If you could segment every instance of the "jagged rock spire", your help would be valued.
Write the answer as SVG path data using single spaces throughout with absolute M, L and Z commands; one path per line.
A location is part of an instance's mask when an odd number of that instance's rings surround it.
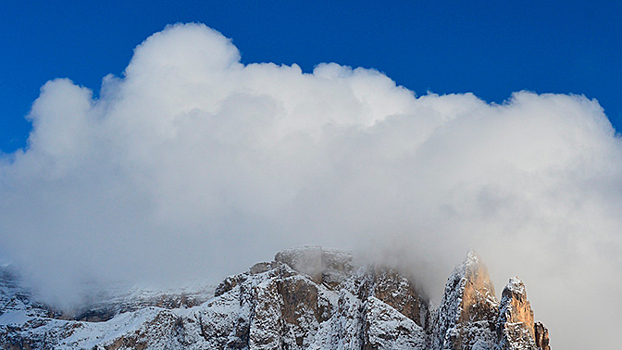
M 516 276 L 511 278 L 502 293 L 502 301 L 500 307 L 500 322 L 503 324 L 515 324 L 519 323 L 523 325 L 524 329 L 530 334 L 531 338 L 535 338 L 534 322 L 534 318 L 530 303 L 527 298 L 526 290 L 523 282 Z
M 449 349 L 455 350 L 462 349 L 472 349 L 477 342 L 479 348 L 491 347 L 495 342 L 494 328 L 498 313 L 499 302 L 495 296 L 494 286 L 490 278 L 486 267 L 480 260 L 476 253 L 472 250 L 467 253 L 465 261 L 454 269 L 446 284 L 443 298 L 438 310 L 438 318 L 434 333 L 434 342 L 433 346 L 434 350 Z
M 464 265 L 464 285 L 459 322 L 473 322 L 487 320 L 492 316 L 497 314 L 491 309 L 495 309 L 498 305 L 498 301 L 495 295 L 495 290 L 492 281 L 491 281 L 486 267 L 479 259 L 475 251 L 470 250 L 467 255 Z
M 548 329 L 540 322 L 534 324 L 534 314 L 527 297 L 526 289 L 524 284 L 517 276 L 510 279 L 503 291 L 500 306 L 499 320 L 497 328 L 501 349 L 506 350 L 550 350 L 548 335 Z
M 535 326 L 535 342 L 539 349 L 544 350 L 550 350 L 549 341 L 549 333 L 548 329 L 544 326 L 542 322 L 538 321 L 536 321 Z

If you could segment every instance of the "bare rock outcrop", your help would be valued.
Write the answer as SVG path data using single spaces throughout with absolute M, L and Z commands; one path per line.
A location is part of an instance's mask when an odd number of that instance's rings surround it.
M 484 348 L 492 349 L 496 343 L 495 328 L 499 312 L 499 303 L 495 295 L 494 287 L 486 267 L 479 259 L 475 252 L 470 251 L 462 264 L 455 268 L 447 282 L 442 300 L 437 312 L 437 318 L 434 333 L 433 350 L 462 350 L 478 348 Z
M 295 270 L 299 272 L 307 275 L 316 283 L 325 285 L 329 288 L 335 288 L 347 278 L 351 275 L 353 269 L 352 260 L 352 255 L 343 251 L 324 249 L 318 246 L 306 246 L 304 247 L 288 249 L 280 252 L 275 255 L 275 261 L 286 264 Z
M 510 279 L 503 291 L 500 306 L 500 313 L 497 328 L 499 339 L 500 348 L 503 350 L 549 350 L 548 329 L 540 322 L 534 322 L 534 313 L 528 300 L 524 283 L 517 276 Z
M 540 322 L 534 322 L 534 313 L 528 300 L 524 283 L 516 277 L 511 279 L 502 292 L 501 302 L 496 298 L 494 288 L 485 266 L 475 253 L 471 251 L 464 262 L 456 268 L 447 281 L 442 301 L 437 311 L 432 344 L 433 350 L 550 350 L 548 334 L 548 329 Z
M 416 324 L 425 329 L 429 326 L 429 301 L 413 282 L 394 269 L 382 267 L 374 267 L 366 271 L 365 275 L 368 279 L 368 296 L 372 296 L 385 303 L 393 308 L 403 315 L 414 321 Z
M 536 345 L 538 349 L 545 350 L 550 350 L 549 341 L 549 332 L 547 328 L 539 321 L 538 320 L 535 324 L 535 339 Z

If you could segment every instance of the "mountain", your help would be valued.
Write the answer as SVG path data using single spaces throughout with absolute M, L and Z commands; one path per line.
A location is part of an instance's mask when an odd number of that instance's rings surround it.
M 469 252 L 464 262 L 456 268 L 448 279 L 440 306 L 434 307 L 415 281 L 393 269 L 375 265 L 355 264 L 350 253 L 316 247 L 302 247 L 279 252 L 273 261 L 255 264 L 248 271 L 227 278 L 214 288 L 169 292 L 134 291 L 103 300 L 71 315 L 64 314 L 34 300 L 28 290 L 21 287 L 16 273 L 5 267 L 0 276 L 0 346 L 4 349 L 237 349 L 319 349 L 516 350 L 550 350 L 547 328 L 535 321 L 522 281 L 513 277 L 502 292 L 501 301 L 497 299 L 485 266 L 474 252 Z

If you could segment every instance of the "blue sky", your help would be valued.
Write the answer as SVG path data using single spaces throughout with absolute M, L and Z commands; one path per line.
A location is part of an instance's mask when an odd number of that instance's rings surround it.
M 401 2 L 351 1 L 319 2 L 278 1 L 263 2 L 241 1 L 99 1 L 95 2 L 7 0 L 0 3 L 0 48 L 0 149 L 6 153 L 25 146 L 30 125 L 24 118 L 44 82 L 57 77 L 66 77 L 97 92 L 104 76 L 108 74 L 121 75 L 132 55 L 133 48 L 154 32 L 160 31 L 168 24 L 179 22 L 202 22 L 231 38 L 242 54 L 243 62 L 297 63 L 305 71 L 311 71 L 316 64 L 324 62 L 378 69 L 400 84 L 420 95 L 429 90 L 438 94 L 470 92 L 487 101 L 502 102 L 513 92 L 525 89 L 539 93 L 549 92 L 583 94 L 599 101 L 617 130 L 622 127 L 622 21 L 622 1 L 532 1 L 510 2 L 486 1 L 405 1 Z

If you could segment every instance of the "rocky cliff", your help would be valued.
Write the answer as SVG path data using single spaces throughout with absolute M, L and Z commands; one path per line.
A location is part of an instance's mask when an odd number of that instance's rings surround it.
M 0 292 L 0 346 L 4 349 L 315 349 L 398 349 L 549 350 L 548 331 L 540 322 L 535 322 L 523 283 L 516 278 L 511 279 L 498 300 L 486 269 L 474 252 L 469 252 L 465 261 L 455 269 L 447 282 L 441 304 L 435 309 L 415 281 L 390 268 L 369 265 L 355 266 L 349 253 L 315 247 L 305 247 L 279 252 L 273 261 L 258 263 L 243 273 L 228 277 L 214 289 L 189 292 L 118 297 L 69 317 L 31 300 L 26 290 L 19 288 L 8 272 L 4 272 Z

